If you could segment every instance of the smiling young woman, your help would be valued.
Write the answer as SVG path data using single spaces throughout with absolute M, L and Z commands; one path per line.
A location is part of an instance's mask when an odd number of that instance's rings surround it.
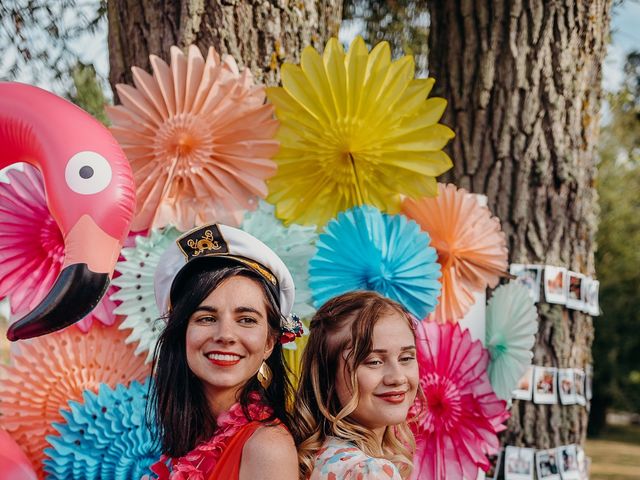
M 330 300 L 319 309 L 311 321 L 309 339 L 303 355 L 301 376 L 294 409 L 294 427 L 302 479 L 321 480 L 336 478 L 387 479 L 407 479 L 411 472 L 414 440 L 407 423 L 407 416 L 419 390 L 419 377 L 416 356 L 416 343 L 412 318 L 400 305 L 373 292 L 358 291 L 341 295 Z
M 151 468 L 160 480 L 202 480 L 297 479 L 298 471 L 295 446 L 289 430 L 290 418 L 285 406 L 291 392 L 282 355 L 281 338 L 291 338 L 291 327 L 298 327 L 289 317 L 293 299 L 294 286 L 289 272 L 274 252 L 246 232 L 222 225 L 209 225 L 185 234 L 163 255 L 154 279 L 158 305 L 166 314 L 167 323 L 155 351 L 154 377 L 147 413 L 159 427 L 159 441 L 163 449 L 163 458 Z

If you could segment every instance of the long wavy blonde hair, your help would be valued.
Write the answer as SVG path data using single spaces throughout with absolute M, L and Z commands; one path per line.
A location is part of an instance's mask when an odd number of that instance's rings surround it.
M 359 394 L 356 370 L 366 360 L 372 349 L 374 327 L 379 317 L 390 312 L 400 313 L 406 319 L 409 326 L 414 331 L 413 321 L 408 313 L 402 306 L 374 292 L 358 291 L 341 295 L 326 302 L 316 313 L 310 322 L 310 334 L 302 359 L 301 375 L 294 406 L 293 434 L 297 444 L 301 479 L 308 478 L 313 468 L 315 456 L 328 436 L 335 436 L 352 442 L 369 456 L 390 460 L 397 466 L 403 478 L 410 477 L 415 442 L 407 422 L 386 428 L 381 446 L 372 432 L 349 416 L 358 406 Z M 336 391 L 336 376 L 341 355 L 345 355 L 346 378 L 350 379 L 353 396 L 346 405 L 341 405 Z M 423 394 L 418 386 L 418 396 Z

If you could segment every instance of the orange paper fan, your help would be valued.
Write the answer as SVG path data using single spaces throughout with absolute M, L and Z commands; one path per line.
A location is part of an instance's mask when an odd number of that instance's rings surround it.
M 69 409 L 68 400 L 83 401 L 82 392 L 87 389 L 97 392 L 100 382 L 113 387 L 119 383 L 127 385 L 133 380 L 143 381 L 150 372 L 144 361 L 146 357 L 134 355 L 135 346 L 123 343 L 129 333 L 117 329 L 117 325 L 106 327 L 96 323 L 86 334 L 73 327 L 20 344 L 19 353 L 12 355 L 12 365 L 0 367 L 0 427 L 4 428 L 24 451 L 36 469 L 39 478 L 43 478 L 42 462 L 45 448 L 49 446 L 45 437 L 56 432 L 51 423 L 64 421 L 59 409 Z
M 501 231 L 499 218 L 493 216 L 487 207 L 480 205 L 476 196 L 451 184 L 438 184 L 438 197 L 415 200 L 408 198 L 404 200 L 402 208 L 404 214 L 413 219 L 431 236 L 431 244 L 437 251 L 442 270 L 442 292 L 436 309 L 432 314 L 438 322 L 456 322 L 464 316 L 475 301 L 473 293 L 482 291 L 488 287 L 495 287 L 508 268 L 508 253 L 505 234 Z
M 183 232 L 203 223 L 219 222 L 238 226 L 246 209 L 256 209 L 258 197 L 263 198 L 267 195 L 266 179 L 276 172 L 276 164 L 270 159 L 278 151 L 278 143 L 274 138 L 279 125 L 273 116 L 273 106 L 265 103 L 265 87 L 254 85 L 249 69 L 240 73 L 234 59 L 227 55 L 222 58 L 211 47 L 205 60 L 197 47 L 191 45 L 186 56 L 178 47 L 171 47 L 171 66 L 154 55 L 150 56 L 153 76 L 137 67 L 132 68 L 135 87 L 119 84 L 116 88 L 122 105 L 106 108 L 113 123 L 111 129 L 131 163 L 137 188 L 138 207 L 132 226 L 133 232 L 173 225 Z

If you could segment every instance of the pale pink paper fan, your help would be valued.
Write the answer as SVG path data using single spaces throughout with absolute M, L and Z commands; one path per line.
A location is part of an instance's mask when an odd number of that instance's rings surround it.
M 437 251 L 442 270 L 442 292 L 436 309 L 430 318 L 440 322 L 457 322 L 466 314 L 475 301 L 473 293 L 482 291 L 489 287 L 495 287 L 508 268 L 508 253 L 505 236 L 501 229 L 499 219 L 493 216 L 487 207 L 480 205 L 476 196 L 451 184 L 438 184 L 438 196 L 434 198 L 405 199 L 402 206 L 403 213 L 418 223 L 431 236 L 431 244 Z
M 145 357 L 134 355 L 135 346 L 124 343 L 128 333 L 118 330 L 116 325 L 108 327 L 97 324 L 85 335 L 74 328 L 68 328 L 56 333 L 42 336 L 20 344 L 19 353 L 12 355 L 12 366 L 1 366 L 0 380 L 0 427 L 4 428 L 25 452 L 42 479 L 42 463 L 45 448 L 49 446 L 45 439 L 46 435 L 55 434 L 52 423 L 64 421 L 59 409 L 68 407 L 68 400 L 82 401 L 82 392 L 87 389 L 97 392 L 100 384 L 104 383 L 113 388 L 118 383 L 127 385 L 133 380 L 143 381 L 150 372 L 144 361 Z
M 418 422 L 411 425 L 417 442 L 412 479 L 426 478 L 436 480 L 469 478 L 475 479 L 479 468 L 486 470 L 489 466 L 487 455 L 497 454 L 500 446 L 497 433 L 505 429 L 503 424 L 509 417 L 506 402 L 497 397 L 493 391 L 487 373 L 489 354 L 479 341 L 472 340 L 468 329 L 462 330 L 458 324 L 422 321 L 417 324 L 416 331 L 421 387 L 425 394 L 421 401 L 426 401 L 426 409 L 419 398 L 411 412 L 418 415 Z
M 106 108 L 113 123 L 111 129 L 131 163 L 137 187 L 138 208 L 132 226 L 133 231 L 172 225 L 183 232 L 203 223 L 218 222 L 238 226 L 246 209 L 256 209 L 258 198 L 265 198 L 267 191 L 265 180 L 275 173 L 276 165 L 271 159 L 278 150 L 278 143 L 274 138 L 279 125 L 273 115 L 273 106 L 265 103 L 264 87 L 254 85 L 249 69 L 240 73 L 234 59 L 228 55 L 220 58 L 213 48 L 209 49 L 206 61 L 197 47 L 190 45 L 187 56 L 177 47 L 171 47 L 171 66 L 155 55 L 150 56 L 153 76 L 137 67 L 132 68 L 135 87 L 119 84 L 117 90 L 122 105 Z
M 52 287 L 61 269 L 64 259 L 64 241 L 58 225 L 49 211 L 47 206 L 42 178 L 39 171 L 30 165 L 24 165 L 24 171 L 14 169 L 6 172 L 10 183 L 0 183 L 0 273 L 0 298 L 9 297 L 12 316 L 19 317 L 36 307 Z M 115 318 L 113 311 L 115 305 L 106 294 L 95 310 L 77 324 L 80 329 L 86 332 L 95 320 L 107 325 L 114 324 Z

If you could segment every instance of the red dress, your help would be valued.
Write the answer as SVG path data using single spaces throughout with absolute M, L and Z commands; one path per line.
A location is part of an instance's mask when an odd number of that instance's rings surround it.
M 182 457 L 173 459 L 163 455 L 159 461 L 152 465 L 151 469 L 157 476 L 157 480 L 238 480 L 243 448 L 246 442 L 260 426 L 266 425 L 261 421 L 271 417 L 272 410 L 262 404 L 254 396 L 248 408 L 251 420 L 247 419 L 242 410 L 241 404 L 234 404 L 229 411 L 219 416 L 217 420 L 218 425 L 216 432 L 212 438 L 197 445 L 193 450 Z

